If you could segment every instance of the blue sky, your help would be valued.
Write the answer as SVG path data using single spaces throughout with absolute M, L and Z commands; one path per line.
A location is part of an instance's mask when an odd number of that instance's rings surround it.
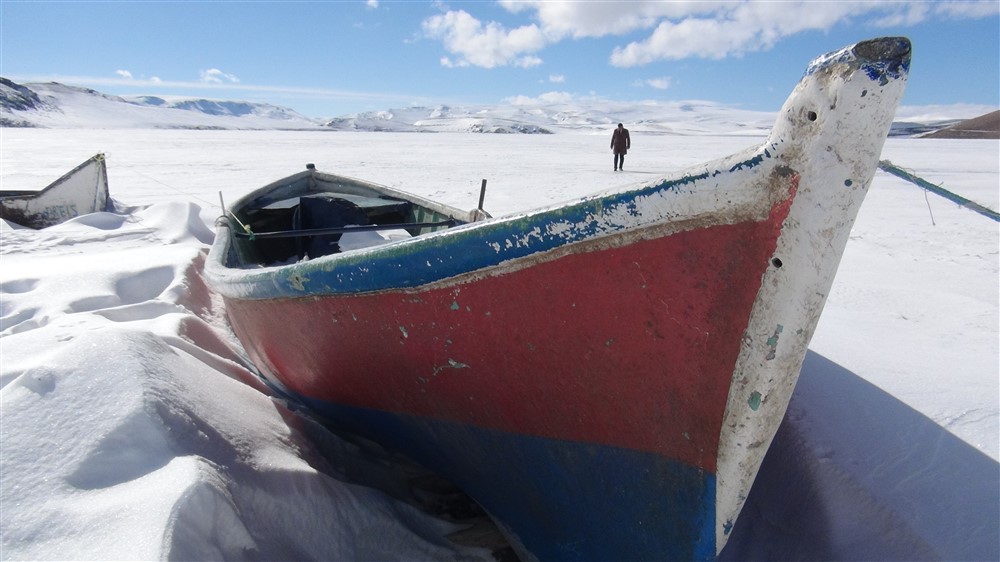
M 869 37 L 904 34 L 914 42 L 914 56 L 905 105 L 969 103 L 1000 106 L 1000 1 L 975 2 L 835 1 L 707 2 L 504 1 L 448 2 L 390 1 L 80 1 L 0 0 L 0 75 L 18 82 L 54 80 L 117 95 L 152 94 L 271 102 L 292 108 L 309 117 L 326 117 L 412 105 L 529 103 L 533 100 L 709 100 L 756 110 L 777 111 L 813 57 Z

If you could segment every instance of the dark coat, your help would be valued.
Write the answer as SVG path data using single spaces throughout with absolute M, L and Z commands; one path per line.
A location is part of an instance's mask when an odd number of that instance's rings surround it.
M 613 133 L 611 143 L 611 147 L 615 154 L 626 154 L 628 149 L 630 148 L 630 137 L 628 129 L 624 128 L 620 129 L 616 128 Z

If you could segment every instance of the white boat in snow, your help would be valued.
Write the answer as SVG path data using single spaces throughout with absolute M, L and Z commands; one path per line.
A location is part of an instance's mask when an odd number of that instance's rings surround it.
M 113 204 L 109 194 L 105 157 L 103 153 L 98 153 L 58 179 L 40 191 L 26 190 L 0 190 L 0 218 L 29 228 L 40 229 L 55 225 L 78 216 L 96 212 L 112 210 Z

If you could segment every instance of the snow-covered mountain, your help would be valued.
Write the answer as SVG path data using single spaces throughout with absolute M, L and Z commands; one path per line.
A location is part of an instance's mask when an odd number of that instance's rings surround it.
M 194 111 L 216 116 L 232 116 L 236 117 L 251 116 L 288 121 L 309 119 L 287 108 L 269 104 L 240 101 L 225 101 L 171 97 L 145 96 L 123 98 L 130 103 L 154 107 L 169 108 Z
M 294 130 L 323 129 L 322 123 L 301 115 L 290 109 L 269 104 L 238 101 L 226 101 L 162 96 L 112 96 L 90 89 L 66 85 L 54 82 L 18 84 L 0 77 L 0 125 L 7 127 L 82 128 L 112 129 L 121 128 L 231 129 Z
M 514 102 L 502 105 L 412 107 L 364 113 L 338 118 L 326 122 L 326 126 L 334 130 L 452 132 L 541 134 L 571 132 L 607 132 L 619 122 L 626 123 L 631 130 L 655 134 L 759 134 L 773 126 L 776 112 L 755 112 L 708 102 L 662 102 L 618 103 L 596 100 L 564 102 Z
M 664 101 L 618 102 L 590 99 L 516 100 L 496 105 L 440 106 L 417 106 L 354 114 L 323 120 L 306 117 L 288 108 L 265 103 L 203 99 L 172 96 L 112 96 L 94 90 L 52 82 L 19 84 L 0 77 L 0 127 L 18 127 L 115 129 L 119 128 L 372 131 L 405 132 L 454 132 L 510 134 L 605 133 L 621 121 L 633 131 L 648 134 L 692 135 L 763 135 L 771 128 L 778 112 L 752 111 L 708 101 Z M 932 131 L 996 110 L 985 105 L 901 107 L 891 133 L 895 136 L 914 136 Z

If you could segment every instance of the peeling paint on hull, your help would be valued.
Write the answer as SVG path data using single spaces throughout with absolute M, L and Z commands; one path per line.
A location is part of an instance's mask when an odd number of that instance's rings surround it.
M 599 251 L 572 254 L 528 268 L 422 291 L 385 291 L 368 295 L 228 302 L 227 311 L 241 339 L 270 329 L 279 317 L 284 328 L 248 348 L 257 363 L 276 373 L 296 373 L 285 383 L 289 390 L 325 401 L 463 423 L 514 433 L 612 445 L 668 455 L 713 473 L 722 412 L 741 337 L 784 218 L 780 208 L 764 222 L 716 227 Z M 664 427 L 662 432 L 648 431 L 652 423 Z M 558 383 L 539 384 L 539 376 Z M 466 366 L 457 371 L 449 362 Z

